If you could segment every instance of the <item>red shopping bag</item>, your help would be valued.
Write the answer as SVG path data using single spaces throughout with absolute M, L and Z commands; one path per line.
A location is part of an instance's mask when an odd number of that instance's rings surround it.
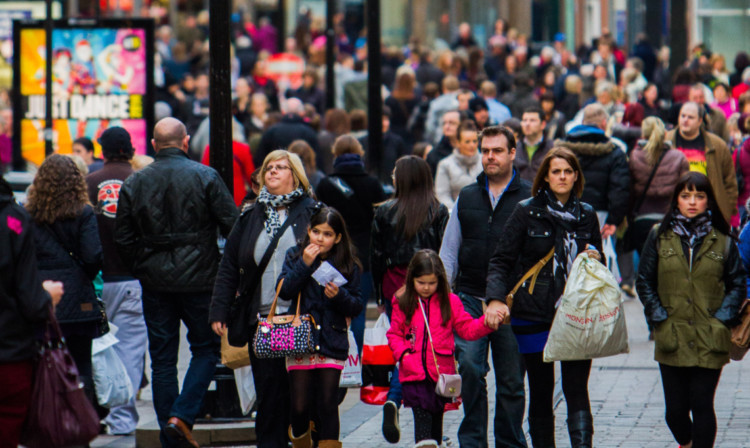
M 360 397 L 361 401 L 368 404 L 379 405 L 385 404 L 395 366 L 395 361 L 387 340 L 386 333 L 390 327 L 389 320 L 385 314 L 381 314 L 374 327 L 365 329 L 362 358 L 362 386 L 360 390 Z

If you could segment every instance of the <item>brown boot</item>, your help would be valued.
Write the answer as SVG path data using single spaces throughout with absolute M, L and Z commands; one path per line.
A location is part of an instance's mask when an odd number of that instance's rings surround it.
M 176 417 L 171 417 L 168 421 L 167 425 L 164 428 L 164 432 L 171 438 L 178 442 L 180 447 L 189 448 L 200 448 L 199 444 L 193 438 L 191 430 L 184 421 Z
M 293 437 L 292 428 L 290 424 L 288 431 L 288 435 L 293 447 L 294 448 L 312 448 L 313 444 L 311 434 L 311 427 L 308 427 L 308 430 L 302 435 L 297 437 Z
M 321 448 L 342 448 L 342 442 L 341 442 L 337 440 L 320 440 L 319 443 L 318 447 Z

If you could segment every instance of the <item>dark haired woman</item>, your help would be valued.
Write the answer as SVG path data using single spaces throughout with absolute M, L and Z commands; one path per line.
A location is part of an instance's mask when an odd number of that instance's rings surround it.
M 29 190 L 26 208 L 34 221 L 34 236 L 39 270 L 42 278 L 63 282 L 65 292 L 60 303 L 56 308 L 56 315 L 88 396 L 92 404 L 96 404 L 92 374 L 91 351 L 92 339 L 101 335 L 100 325 L 102 308 L 97 298 L 92 282 L 101 269 L 103 258 L 96 219 L 88 198 L 87 184 L 72 158 L 54 153 L 42 163 Z
M 745 274 L 736 245 L 730 235 L 730 228 L 721 213 L 708 178 L 701 173 L 688 172 L 674 188 L 670 209 L 659 226 L 652 229 L 642 251 L 636 285 L 648 321 L 655 329 L 655 359 L 659 364 L 662 378 L 666 408 L 666 422 L 674 437 L 681 447 L 704 448 L 713 446 L 717 427 L 713 403 L 722 368 L 729 361 L 730 329 L 737 321 L 738 309 L 746 295 Z
M 320 448 L 340 448 L 339 435 L 338 392 L 340 375 L 348 355 L 347 319 L 358 315 L 362 308 L 359 285 L 361 265 L 354 253 L 352 242 L 341 214 L 333 208 L 324 207 L 311 217 L 306 238 L 302 244 L 288 250 L 279 280 L 283 282 L 279 296 L 292 300 L 290 310 L 294 309 L 300 299 L 300 314 L 310 313 L 321 328 L 318 352 L 313 355 L 287 358 L 286 365 L 289 375 L 291 402 L 291 425 L 289 429 L 289 437 L 294 448 L 308 448 L 312 446 L 311 421 L 315 418 Z M 331 281 L 322 287 L 311 275 L 326 261 L 343 275 L 347 282 L 340 287 Z
M 602 244 L 597 217 L 593 207 L 579 200 L 584 183 L 581 167 L 574 153 L 565 148 L 555 147 L 544 158 L 532 186 L 533 197 L 519 203 L 507 222 L 495 253 L 490 260 L 488 271 L 487 293 L 488 307 L 486 313 L 491 324 L 507 315 L 506 296 L 522 276 L 554 248 L 554 260 L 546 263 L 539 274 L 532 293 L 527 282 L 516 291 L 511 316 L 511 324 L 524 359 L 529 388 L 529 430 L 534 447 L 554 447 L 554 413 L 553 409 L 554 363 L 544 363 L 542 355 L 556 310 L 574 260 L 583 250 L 598 260 Z M 588 379 L 592 360 L 561 361 L 562 385 L 568 408 L 568 428 L 572 447 L 592 447 L 593 423 L 588 395 Z M 596 250 L 586 250 L 591 245 Z
M 390 317 L 392 308 L 391 300 L 397 290 L 403 286 L 406 278 L 406 269 L 414 254 L 421 249 L 439 250 L 449 215 L 448 209 L 438 202 L 434 191 L 432 173 L 427 162 L 417 156 L 405 156 L 397 160 L 393 173 L 395 189 L 394 198 L 384 203 L 377 208 L 373 222 L 371 238 L 371 265 L 376 299 Z M 387 441 L 397 443 L 401 435 L 398 424 L 398 408 L 401 402 L 401 390 L 397 375 L 394 373 L 384 410 L 383 434 Z

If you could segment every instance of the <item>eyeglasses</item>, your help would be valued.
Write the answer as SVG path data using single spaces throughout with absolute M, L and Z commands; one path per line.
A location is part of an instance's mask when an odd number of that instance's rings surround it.
M 290 168 L 289 166 L 285 165 L 269 165 L 265 167 L 264 172 L 265 173 L 267 173 L 275 170 L 279 172 L 285 170 L 289 170 Z

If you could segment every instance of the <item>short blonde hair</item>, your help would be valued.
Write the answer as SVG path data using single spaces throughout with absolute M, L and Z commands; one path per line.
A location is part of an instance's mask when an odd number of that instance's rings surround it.
M 273 151 L 266 156 L 261 167 L 261 175 L 259 181 L 261 190 L 265 185 L 265 174 L 267 166 L 269 163 L 284 159 L 288 161 L 294 178 L 294 185 L 295 189 L 301 187 L 306 193 L 310 188 L 310 184 L 305 172 L 304 166 L 299 156 L 284 149 L 279 149 Z

